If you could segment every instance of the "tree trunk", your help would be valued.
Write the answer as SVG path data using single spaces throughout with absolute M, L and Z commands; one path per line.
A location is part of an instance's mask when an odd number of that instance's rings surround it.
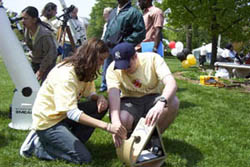
M 192 48 L 192 25 L 187 25 L 186 28 L 186 48 L 188 48 L 191 52 Z
M 215 14 L 214 8 L 217 4 L 217 0 L 211 1 L 212 3 L 211 9 L 212 13 L 214 13 L 212 17 L 211 22 L 212 23 L 211 26 L 212 42 L 212 53 L 211 57 L 210 66 L 212 68 L 214 68 L 214 63 L 216 62 L 217 58 L 217 52 L 218 38 L 218 34 L 219 24 L 217 24 L 217 18 Z
M 214 63 L 216 62 L 217 58 L 217 51 L 218 39 L 218 35 L 214 34 L 213 33 L 212 40 L 212 52 L 210 66 L 212 68 L 214 68 Z

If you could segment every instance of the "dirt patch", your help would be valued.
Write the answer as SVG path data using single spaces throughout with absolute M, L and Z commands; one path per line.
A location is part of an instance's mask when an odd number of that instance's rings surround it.
M 239 92 L 250 93 L 250 82 L 249 78 L 248 80 L 246 79 L 245 81 L 239 82 L 229 79 L 227 79 L 227 83 L 220 82 L 225 85 L 224 86 L 223 88 L 230 89 L 235 89 L 241 91 Z M 183 72 L 176 72 L 172 75 L 174 75 L 174 77 L 180 80 L 184 80 L 190 83 L 195 84 L 200 84 L 200 81 L 198 80 L 193 80 L 189 78 L 182 76 Z
M 198 84 L 201 82 L 198 80 L 193 80 L 189 78 L 185 77 L 181 74 L 183 74 L 183 72 L 175 72 L 174 75 L 174 77 L 180 80 L 184 80 L 194 84 Z

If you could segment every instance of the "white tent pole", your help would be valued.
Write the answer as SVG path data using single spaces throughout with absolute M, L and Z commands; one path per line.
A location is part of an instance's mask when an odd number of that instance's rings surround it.
M 219 34 L 218 39 L 218 47 L 220 47 L 221 39 L 221 34 Z

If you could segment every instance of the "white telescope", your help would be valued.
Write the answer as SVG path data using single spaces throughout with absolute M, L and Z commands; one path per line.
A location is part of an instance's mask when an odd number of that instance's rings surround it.
M 0 53 L 6 66 L 8 72 L 10 76 L 16 87 L 16 90 L 13 97 L 11 109 L 12 115 L 12 122 L 8 125 L 12 128 L 25 130 L 31 128 L 32 118 L 32 109 L 33 103 L 40 86 L 32 69 L 26 57 L 20 42 L 11 28 L 11 25 L 5 10 L 1 5 L 0 8 L 0 26 L 1 24 L 0 33 Z
M 77 25 L 70 19 L 68 21 L 70 29 L 74 39 L 75 44 L 80 41 L 82 44 L 86 39 L 86 32 L 85 28 L 83 29 L 82 29 Z M 61 5 L 63 9 L 67 9 L 67 6 L 64 0 L 59 0 Z

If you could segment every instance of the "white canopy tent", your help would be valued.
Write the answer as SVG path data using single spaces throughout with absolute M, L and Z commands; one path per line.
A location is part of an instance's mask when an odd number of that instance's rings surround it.
M 210 44 L 205 45 L 207 52 L 207 53 L 211 53 L 212 51 L 212 43 L 208 43 Z M 221 55 L 221 54 L 223 51 L 223 49 L 219 47 L 217 47 L 217 55 Z M 193 52 L 200 51 L 202 47 L 202 46 L 198 48 L 192 50 L 193 55 L 195 53 Z
M 208 43 L 210 44 L 206 44 L 205 47 L 207 51 L 207 55 L 206 59 L 209 64 L 211 60 L 212 47 L 212 43 Z M 192 50 L 192 54 L 196 57 L 197 60 L 199 60 L 199 57 L 201 49 L 203 46 L 200 47 Z M 222 48 L 218 47 L 217 48 L 217 57 L 222 54 L 222 53 L 224 50 Z

